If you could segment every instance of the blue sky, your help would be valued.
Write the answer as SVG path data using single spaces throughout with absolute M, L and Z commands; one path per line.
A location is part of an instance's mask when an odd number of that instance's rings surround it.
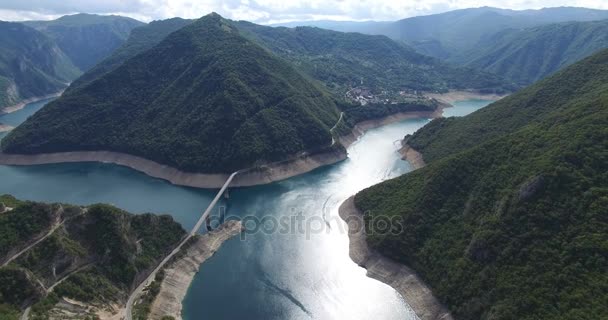
M 0 0 L 0 20 L 12 20 L 51 19 L 67 14 L 82 12 L 104 14 L 118 14 L 132 17 L 144 21 L 174 17 L 195 18 L 214 11 L 228 18 L 248 20 L 259 23 L 270 23 L 305 20 L 396 20 L 413 16 L 444 12 L 457 9 L 484 6 L 491 6 L 510 9 L 537 9 L 545 7 L 568 6 L 575 6 L 602 9 L 608 9 L 608 0 L 395 0 L 391 1 L 349 0 L 172 0 Z

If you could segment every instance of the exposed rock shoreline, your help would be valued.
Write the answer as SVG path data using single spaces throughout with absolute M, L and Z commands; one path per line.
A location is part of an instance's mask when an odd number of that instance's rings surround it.
M 401 155 L 403 160 L 408 161 L 414 170 L 419 169 L 425 166 L 426 164 L 423 159 L 423 157 L 421 153 L 414 149 L 402 140 L 402 148 L 398 151 Z
M 459 101 L 474 99 L 487 100 L 492 100 L 497 101 L 509 95 L 507 94 L 494 94 L 480 93 L 475 91 L 459 90 L 451 90 L 446 93 L 428 93 L 424 95 L 435 99 L 441 102 L 449 104 Z
M 340 217 L 345 221 L 350 222 L 349 229 L 349 254 L 352 260 L 360 266 L 367 270 L 367 276 L 380 281 L 394 288 L 404 299 L 414 311 L 421 320 L 453 320 L 453 318 L 447 309 L 436 299 L 431 290 L 412 269 L 391 260 L 374 251 L 368 246 L 364 229 L 359 226 L 355 226 L 353 221 L 362 221 L 361 216 L 361 212 L 354 206 L 354 197 L 350 197 L 340 206 L 339 211 Z
M 160 291 L 151 306 L 150 310 L 149 319 L 157 320 L 165 316 L 170 316 L 178 320 L 182 319 L 182 302 L 186 295 L 194 276 L 198 273 L 200 266 L 215 253 L 216 253 L 225 241 L 237 235 L 243 231 L 243 227 L 240 221 L 227 221 L 217 229 L 206 234 L 198 236 L 189 246 L 182 257 L 173 262 L 164 269 L 165 276 L 161 284 Z
M 22 166 L 61 163 L 92 162 L 110 163 L 127 167 L 143 173 L 149 176 L 162 179 L 176 185 L 210 189 L 221 188 L 231 174 L 213 174 L 191 173 L 187 172 L 143 158 L 127 154 L 107 151 L 86 151 L 84 152 L 65 152 L 29 155 L 0 153 L 0 165 L 11 165 Z M 327 152 L 312 154 L 306 154 L 298 156 L 293 159 L 261 166 L 257 168 L 245 170 L 234 178 L 231 184 L 232 187 L 242 187 L 266 184 L 285 179 L 311 171 L 322 166 L 333 164 L 346 159 L 348 155 L 344 149 L 333 149 Z
M 39 101 L 56 97 L 60 96 L 64 91 L 63 90 L 58 92 L 47 95 L 34 97 L 22 100 L 22 101 L 16 104 L 11 106 L 7 106 L 0 109 L 0 115 L 14 112 L 23 109 L 27 104 L 34 103 Z

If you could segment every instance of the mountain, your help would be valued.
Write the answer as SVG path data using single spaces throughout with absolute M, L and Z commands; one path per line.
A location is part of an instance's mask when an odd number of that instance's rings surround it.
M 0 109 L 16 104 L 26 99 L 51 94 L 59 91 L 66 87 L 69 82 L 79 75 L 79 70 L 72 64 L 70 60 L 54 42 L 42 33 L 24 25 L 17 23 L 4 22 L 0 21 L 0 67 Z
M 80 77 L 74 81 L 68 90 L 71 90 L 89 83 L 93 80 L 114 69 L 132 57 L 151 48 L 156 45 L 171 33 L 180 29 L 193 21 L 179 18 L 173 18 L 164 20 L 154 21 L 148 24 L 133 29 L 125 43 L 121 46 L 112 52 L 112 54 L 87 71 Z
M 434 120 L 405 141 L 421 153 L 428 166 L 362 191 L 355 198 L 355 205 L 369 221 L 378 217 L 400 218 L 401 232 L 381 233 L 373 228 L 368 230 L 368 243 L 380 253 L 415 269 L 458 319 L 599 319 L 608 317 L 608 280 L 605 267 L 608 254 L 608 153 L 608 50 L 604 50 L 498 102 L 465 117 Z
M 117 16 L 105 16 L 81 13 L 81 14 L 70 15 L 61 17 L 55 20 L 47 21 L 25 21 L 23 23 L 44 33 L 56 41 L 57 45 L 65 52 L 72 61 L 80 70 L 85 71 L 92 67 L 98 62 L 109 55 L 126 41 L 132 29 L 145 24 L 132 18 Z
M 462 55 L 458 62 L 468 66 L 488 71 L 505 77 L 515 82 L 523 85 L 530 84 L 547 76 L 604 48 L 608 48 L 608 20 L 581 22 L 572 22 L 546 25 L 524 29 L 510 29 L 499 33 L 481 41 L 475 46 L 476 48 Z
M 189 172 L 225 173 L 267 162 L 283 160 L 303 151 L 315 152 L 333 146 L 330 131 L 339 118 L 339 110 L 329 94 L 297 71 L 289 64 L 243 36 L 230 22 L 215 14 L 210 14 L 169 35 L 163 41 L 81 88 L 69 92 L 40 110 L 2 140 L 2 151 L 9 153 L 37 153 L 71 151 L 102 150 L 121 152 L 139 156 Z
M 599 10 L 583 8 L 568 7 L 545 8 L 537 10 L 511 10 L 488 7 L 482 7 L 450 11 L 438 14 L 408 18 L 390 23 L 384 22 L 371 22 L 359 23 L 345 22 L 323 23 L 319 26 L 330 27 L 340 31 L 353 31 L 371 34 L 381 34 L 408 43 L 421 53 L 444 59 L 448 59 L 456 55 L 474 49 L 477 43 L 485 38 L 507 29 L 519 29 L 553 23 L 572 21 L 590 21 L 608 19 L 608 10 Z M 315 25 L 315 22 L 302 22 L 301 25 Z
M 86 207 L 80 207 L 64 204 L 52 204 L 24 201 L 5 195 L 0 197 L 0 203 L 10 207 L 10 211 L 0 212 L 0 260 L 3 264 L 0 268 L 0 314 L 3 319 L 17 319 L 26 307 L 31 305 L 30 319 L 48 319 L 50 314 L 58 318 L 96 318 L 93 313 L 111 310 L 125 301 L 132 289 L 148 275 L 153 267 L 175 247 L 185 234 L 181 226 L 168 215 L 158 216 L 151 214 L 134 215 L 108 205 L 97 204 Z M 60 303 L 65 298 L 76 300 L 75 304 Z M 15 254 L 24 249 L 24 253 L 19 256 Z M 32 248 L 27 246 L 39 240 Z
M 263 26 L 243 21 L 235 22 L 236 26 L 253 40 L 268 48 L 274 53 L 291 62 L 305 73 L 322 82 L 329 88 L 343 92 L 352 86 L 366 86 L 380 91 L 385 90 L 399 91 L 404 90 L 443 91 L 450 89 L 476 89 L 482 91 L 502 92 L 515 90 L 516 87 L 499 77 L 469 68 L 456 67 L 443 63 L 437 59 L 422 55 L 405 45 L 396 42 L 384 36 L 374 36 L 355 33 L 345 33 L 310 27 L 302 27 L 292 28 Z

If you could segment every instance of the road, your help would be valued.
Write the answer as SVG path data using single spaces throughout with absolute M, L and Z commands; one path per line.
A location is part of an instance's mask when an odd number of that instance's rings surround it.
M 49 232 L 25 248 L 14 255 L 2 264 L 2 266 L 6 266 L 26 252 L 38 244 L 43 241 L 55 232 L 58 228 L 62 226 L 64 222 L 62 220 L 60 223 L 61 216 L 63 213 L 63 208 L 61 205 L 56 213 L 56 221 L 55 221 L 53 226 L 49 231 Z
M 154 280 L 157 274 L 172 257 L 180 251 L 184 244 L 188 242 L 198 231 L 209 215 L 219 200 L 234 178 L 240 171 L 236 171 L 230 175 L 223 186 L 209 205 L 190 232 L 169 255 L 164 258 L 145 280 L 140 283 L 140 284 L 131 294 L 124 309 L 124 315 L 121 317 L 126 320 L 132 320 L 132 310 L 134 302 L 140 295 L 145 287 Z
M 344 115 L 344 112 L 341 112 L 338 120 L 334 126 L 330 129 L 330 133 L 332 134 L 332 147 L 336 142 L 335 137 L 333 133 L 334 129 L 335 130 L 342 120 Z

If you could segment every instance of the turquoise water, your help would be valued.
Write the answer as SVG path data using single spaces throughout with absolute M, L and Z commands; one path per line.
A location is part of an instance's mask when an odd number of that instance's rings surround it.
M 265 222 L 290 221 L 295 217 L 303 220 L 304 228 L 290 228 L 289 232 L 270 228 L 229 240 L 216 255 L 203 265 L 194 280 L 185 299 L 183 314 L 185 319 L 228 319 L 235 318 L 260 319 L 416 319 L 407 304 L 392 288 L 365 276 L 365 270 L 354 264 L 348 256 L 348 240 L 344 224 L 338 217 L 337 209 L 341 202 L 358 191 L 386 179 L 395 177 L 411 170 L 407 162 L 401 161 L 398 152 L 399 141 L 405 134 L 412 133 L 426 123 L 429 119 L 413 119 L 371 130 L 349 148 L 349 158 L 342 162 L 285 181 L 264 186 L 231 190 L 229 199 L 223 200 L 214 213 L 224 212 L 228 217 L 243 218 L 247 220 L 266 218 Z M 0 166 L 0 193 L 10 193 L 20 198 L 34 200 L 83 204 L 106 202 L 133 212 L 169 213 L 187 229 L 191 228 L 214 195 L 212 191 L 173 186 L 162 180 L 151 178 L 130 169 L 109 164 L 81 163 L 20 167 Z M 18 112 L 0 117 L 0 122 L 16 125 L 43 105 L 33 104 Z M 472 101 L 470 105 L 464 102 L 446 110 L 470 110 L 482 107 L 483 103 Z
M 443 114 L 444 117 L 459 116 L 464 116 L 470 113 L 488 105 L 494 101 L 488 100 L 483 100 L 476 99 L 472 100 L 460 101 L 453 103 L 454 107 L 444 109 Z

